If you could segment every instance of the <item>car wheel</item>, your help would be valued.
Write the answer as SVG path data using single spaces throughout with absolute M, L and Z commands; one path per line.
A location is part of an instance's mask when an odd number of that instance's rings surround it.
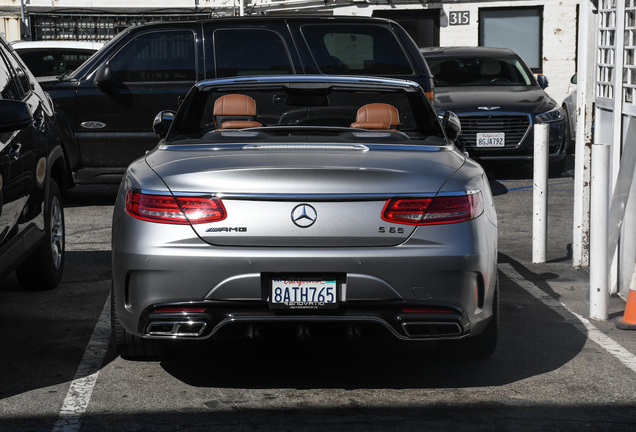
M 470 358 L 481 358 L 489 356 L 495 352 L 498 342 L 499 312 L 499 285 L 497 281 L 493 302 L 493 314 L 488 324 L 482 333 L 476 336 L 458 340 L 441 341 L 437 345 L 444 350 Z
M 114 289 L 111 289 L 111 342 L 113 347 L 118 355 L 127 360 L 157 360 L 165 357 L 166 352 L 165 345 L 165 341 L 146 339 L 130 334 L 125 330 L 118 318 L 116 311 L 116 302 Z
M 50 290 L 56 287 L 61 280 L 63 274 L 65 257 L 65 230 L 63 204 L 61 192 L 56 180 L 50 179 L 48 200 L 45 204 L 44 228 L 46 235 L 44 243 L 20 265 L 16 269 L 16 274 L 18 281 L 23 288 L 29 290 Z

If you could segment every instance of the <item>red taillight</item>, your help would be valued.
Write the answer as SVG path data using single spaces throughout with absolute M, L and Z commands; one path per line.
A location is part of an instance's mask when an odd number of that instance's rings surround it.
M 220 221 L 226 218 L 226 211 L 220 199 L 213 197 L 196 197 L 146 194 L 129 190 L 126 197 L 126 211 L 132 216 L 141 220 L 152 222 L 175 224 L 199 224 Z
M 433 198 L 394 198 L 390 200 L 385 204 L 382 215 L 383 220 L 400 224 L 419 225 L 445 224 L 462 222 L 477 218 L 483 211 L 483 205 L 481 191 L 477 193 L 459 196 L 440 196 Z
M 167 307 L 165 308 L 161 308 L 154 310 L 154 313 L 201 313 L 206 311 L 206 308 L 181 308 L 171 307 Z

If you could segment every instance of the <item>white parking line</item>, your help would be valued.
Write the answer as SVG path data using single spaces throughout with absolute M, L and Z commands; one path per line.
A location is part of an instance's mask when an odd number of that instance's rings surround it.
M 536 286 L 536 285 L 522 277 L 509 263 L 503 263 L 498 265 L 499 270 L 518 285 L 563 317 L 568 322 L 572 324 L 582 333 L 615 357 L 632 371 L 636 372 L 636 356 L 617 343 L 609 337 L 600 331 L 591 323 L 586 319 L 570 309 L 564 304 L 555 299 Z
M 80 429 L 82 417 L 88 406 L 97 377 L 107 351 L 110 339 L 110 295 L 109 295 L 91 337 L 74 378 L 67 393 L 57 421 L 54 426 L 53 432 L 78 432 Z

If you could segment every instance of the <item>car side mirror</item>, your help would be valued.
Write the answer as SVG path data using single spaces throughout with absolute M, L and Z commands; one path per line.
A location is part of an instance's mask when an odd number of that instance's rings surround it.
M 571 79 L 571 84 L 575 84 L 576 86 L 577 82 L 577 74 L 574 74 Z
M 108 62 L 100 66 L 97 70 L 93 81 L 96 86 L 105 91 L 107 91 L 111 88 L 112 80 L 112 76 L 110 66 Z
M 155 133 L 161 138 L 165 138 L 171 125 L 173 122 L 176 114 L 174 111 L 166 110 L 158 113 L 154 118 L 152 127 Z
M 446 111 L 442 119 L 441 123 L 445 133 L 448 139 L 452 141 L 456 141 L 458 137 L 461 133 L 461 123 L 458 117 L 454 112 L 450 111 Z
M 544 89 L 548 87 L 548 80 L 546 76 L 544 75 L 538 75 L 537 78 L 538 83 L 541 88 Z
M 11 132 L 24 129 L 30 125 L 34 120 L 28 105 L 22 101 L 1 99 L 0 102 L 0 132 Z

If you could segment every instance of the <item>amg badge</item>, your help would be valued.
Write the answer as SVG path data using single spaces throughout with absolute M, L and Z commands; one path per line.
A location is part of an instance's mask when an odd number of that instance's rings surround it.
M 211 233 L 218 232 L 247 232 L 247 227 L 211 227 L 206 230 L 206 232 L 213 232 Z

